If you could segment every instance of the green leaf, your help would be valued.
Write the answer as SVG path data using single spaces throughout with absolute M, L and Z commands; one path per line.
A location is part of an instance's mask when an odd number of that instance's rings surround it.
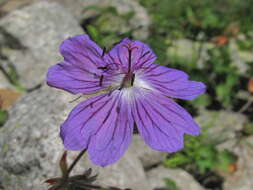
M 189 158 L 186 156 L 179 153 L 175 153 L 177 154 L 173 156 L 172 157 L 165 160 L 164 162 L 165 166 L 174 168 L 180 166 L 181 166 L 190 162 Z
M 205 94 L 202 95 L 192 101 L 192 104 L 202 107 L 206 107 L 210 105 L 211 103 L 211 97 L 209 95 Z
M 62 156 L 59 164 L 62 172 L 62 176 L 66 176 L 68 174 L 68 170 L 67 155 L 67 151 L 64 151 L 63 155 Z
M 214 147 L 210 145 L 208 146 L 209 145 L 201 147 L 197 150 L 196 151 L 196 164 L 200 171 L 200 172 L 204 173 L 205 171 L 210 170 L 215 166 L 215 161 L 216 151 Z
M 100 41 L 100 35 L 97 29 L 95 29 L 97 28 L 91 25 L 88 25 L 87 27 L 87 31 L 88 33 L 94 41 Z
M 8 113 L 9 112 L 5 111 L 0 110 L 0 126 L 5 125 L 3 124 L 7 121 L 8 117 Z
M 217 158 L 216 167 L 220 170 L 221 170 L 225 172 L 228 172 L 229 170 L 229 166 L 234 163 L 235 163 L 237 159 L 235 155 L 228 151 L 222 151 L 224 152 L 220 152 L 217 154 Z
M 199 22 L 197 20 L 195 14 L 191 7 L 187 7 L 186 10 L 186 16 L 188 21 L 189 19 L 190 23 L 191 23 L 195 25 Z

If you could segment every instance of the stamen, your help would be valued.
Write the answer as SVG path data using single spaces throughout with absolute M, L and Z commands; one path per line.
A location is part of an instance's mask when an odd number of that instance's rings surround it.
M 137 46 L 131 47 L 131 44 L 125 44 L 122 46 L 128 49 L 129 56 L 128 57 L 128 73 L 132 72 L 131 71 L 131 63 L 132 59 L 131 61 L 132 57 L 132 52 L 134 49 L 138 49 L 138 47 Z
M 99 86 L 102 86 L 103 78 L 104 80 L 104 75 L 101 75 L 100 78 L 99 82 Z
M 132 49 L 128 49 L 129 54 L 128 59 L 128 73 L 130 73 L 131 69 L 131 57 Z
M 97 67 L 97 69 L 106 70 L 107 68 L 107 66 L 99 66 L 101 67 Z
M 135 74 L 133 74 L 131 80 L 131 86 L 133 86 L 135 78 Z
M 122 89 L 124 85 L 123 82 L 118 90 L 122 90 Z
M 102 56 L 100 57 L 104 57 L 104 56 L 106 52 L 106 47 L 103 48 Z
M 72 103 L 77 100 L 81 98 L 83 96 L 80 96 L 78 97 L 73 100 L 69 101 L 69 103 Z

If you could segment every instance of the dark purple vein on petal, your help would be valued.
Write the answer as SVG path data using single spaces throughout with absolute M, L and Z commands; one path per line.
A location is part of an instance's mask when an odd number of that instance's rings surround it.
M 143 57 L 144 57 L 143 54 L 143 50 L 144 52 L 143 44 L 142 46 L 140 55 L 143 55 L 141 56 L 139 56 L 138 61 L 137 59 L 136 65 L 139 63 L 142 58 Z
M 179 135 L 179 131 L 177 129 L 173 124 L 174 123 L 170 121 L 156 109 L 153 105 L 148 102 L 147 103 L 159 116 L 160 114 L 160 118 L 161 117 L 171 125 L 175 130 L 177 134 L 178 135 Z M 161 103 L 160 105 L 162 105 Z
M 119 62 L 120 60 L 121 65 L 124 65 L 122 60 L 121 57 L 119 50 L 121 48 L 117 48 L 117 55 Z
M 175 148 L 175 146 L 171 143 L 169 139 L 171 138 L 168 134 L 163 131 L 154 121 L 146 109 L 144 105 L 140 102 L 141 103 L 143 108 L 151 122 L 152 122 L 153 126 L 154 127 L 155 127 L 163 134 L 167 137 L 168 137 L 169 142 L 171 146 Z M 156 139 L 161 140 L 159 138 Z
M 117 101 L 117 97 L 117 96 L 113 98 L 115 98 L 114 102 L 113 102 L 111 107 L 109 109 L 109 111 L 108 111 L 106 116 L 102 123 L 94 134 L 95 136 L 97 134 L 102 127 L 109 117 L 113 108 L 115 107 L 113 106 L 116 106 L 115 102 Z M 108 100 L 109 101 L 112 99 Z
M 136 111 L 138 116 L 138 119 L 141 121 L 143 128 L 149 136 L 150 138 L 151 136 L 148 129 L 147 128 L 147 127 L 142 117 L 141 117 L 139 109 L 137 100 L 134 101 Z
M 79 111 L 74 115 L 73 114 L 72 119 L 78 115 L 82 112 L 92 104 L 95 105 L 93 104 L 99 101 L 105 97 L 106 97 L 106 94 L 102 95 L 100 95 L 102 96 L 92 102 L 85 106 Z
M 155 73 L 152 73 L 144 76 L 149 77 L 160 76 L 171 72 L 174 70 L 166 70 L 166 71 L 154 74 Z M 147 71 L 148 72 L 152 71 L 154 69 L 156 69 L 154 68 L 151 70 Z M 158 65 L 156 68 L 157 68 L 158 67 L 160 66 Z
M 118 60 L 115 60 L 112 56 L 110 52 L 106 55 L 108 55 L 113 63 L 117 61 Z
M 105 100 L 104 104 L 102 104 L 99 108 L 94 111 L 93 112 L 89 117 L 89 118 L 85 120 L 87 121 L 85 121 L 80 129 L 80 133 L 82 131 L 84 127 L 87 123 L 89 120 L 90 120 L 97 114 L 102 110 L 103 110 L 103 107 L 107 105 L 110 101 L 110 99 L 106 101 Z
M 156 58 L 156 56 L 152 56 L 152 53 L 148 58 L 141 63 L 138 68 L 142 68 L 142 66 L 151 60 L 155 58 Z M 150 64 L 150 66 L 151 66 L 151 65 Z

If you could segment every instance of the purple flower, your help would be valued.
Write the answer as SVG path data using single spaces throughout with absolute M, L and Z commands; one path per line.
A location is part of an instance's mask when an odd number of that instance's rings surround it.
M 91 41 L 87 35 L 80 35 L 65 40 L 60 47 L 60 51 L 64 58 L 64 61 L 51 67 L 48 72 L 47 77 L 47 81 L 48 85 L 65 90 L 73 94 L 93 94 L 101 91 L 100 95 L 95 96 L 83 101 L 72 110 L 66 121 L 62 124 L 60 134 L 66 149 L 71 150 L 80 150 L 87 149 L 91 160 L 98 165 L 105 166 L 114 163 L 122 156 L 129 146 L 133 134 L 134 124 L 136 124 L 139 133 L 147 145 L 156 150 L 166 152 L 175 152 L 183 148 L 183 139 L 184 133 L 192 135 L 198 135 L 200 131 L 199 127 L 193 120 L 189 113 L 173 101 L 173 98 L 177 98 L 189 100 L 193 99 L 205 92 L 206 86 L 202 83 L 188 80 L 188 75 L 181 71 L 154 64 L 156 56 L 149 46 L 139 41 L 134 41 L 126 38 L 120 42 L 107 53 L 92 41 Z

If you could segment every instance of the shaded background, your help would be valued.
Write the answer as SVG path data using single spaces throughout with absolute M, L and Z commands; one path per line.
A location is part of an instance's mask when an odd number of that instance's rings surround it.
M 103 170 L 96 168 L 101 175 L 100 182 L 107 185 L 114 185 L 141 190 L 145 189 L 184 190 L 202 190 L 206 189 L 215 190 L 253 190 L 252 178 L 253 174 L 253 72 L 253 0 L 192 0 L 84 0 L 0 0 L 0 148 L 0 189 L 6 190 L 27 189 L 47 189 L 42 183 L 43 179 L 59 174 L 56 164 L 62 152 L 63 148 L 58 137 L 58 127 L 75 104 L 67 103 L 75 98 L 61 91 L 53 90 L 45 85 L 45 75 L 49 66 L 54 64 L 61 60 L 58 50 L 60 42 L 70 36 L 86 33 L 101 46 L 110 49 L 114 43 L 125 37 L 144 41 L 150 45 L 158 57 L 156 63 L 186 71 L 192 80 L 203 81 L 208 87 L 207 93 L 192 101 L 177 101 L 180 105 L 184 106 L 196 119 L 202 128 L 202 134 L 197 137 L 185 136 L 185 149 L 177 153 L 168 155 L 150 150 L 136 136 L 130 149 L 120 162 Z M 80 171 L 89 166 L 89 161 L 85 159 Z

